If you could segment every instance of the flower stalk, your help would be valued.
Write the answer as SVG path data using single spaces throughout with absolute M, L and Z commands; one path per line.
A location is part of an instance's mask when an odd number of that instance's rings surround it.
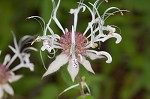
M 84 86 L 82 84 L 82 77 L 81 79 L 79 72 L 77 76 L 80 89 L 81 96 L 85 97 L 84 88 Z

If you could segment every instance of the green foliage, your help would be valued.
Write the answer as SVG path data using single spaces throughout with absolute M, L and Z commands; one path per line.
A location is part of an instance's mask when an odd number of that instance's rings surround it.
M 33 88 L 37 86 L 35 85 L 38 85 L 40 82 L 40 78 L 34 77 L 30 76 L 32 77 L 30 77 L 25 76 L 18 82 L 13 83 L 13 87 L 15 88 L 16 93 L 21 94 L 29 93 L 27 94 L 29 94 L 31 90 L 35 89 Z
M 38 99 L 55 99 L 57 97 L 58 93 L 58 89 L 57 85 L 52 84 L 50 85 L 45 86 L 40 90 L 43 90 L 39 97 L 36 98 Z

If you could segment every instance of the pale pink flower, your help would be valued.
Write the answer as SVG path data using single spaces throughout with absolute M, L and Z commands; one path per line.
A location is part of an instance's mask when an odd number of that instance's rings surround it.
M 104 23 L 108 17 L 118 12 L 122 13 L 122 12 L 127 10 L 120 10 L 119 8 L 115 7 L 111 7 L 106 10 L 103 15 L 100 15 L 98 11 L 99 4 L 99 0 L 96 0 L 95 4 L 89 3 L 90 7 L 82 2 L 84 1 L 82 0 L 78 3 L 78 7 L 74 9 L 71 8 L 69 13 L 74 15 L 74 22 L 70 32 L 66 27 L 65 30 L 57 18 L 56 14 L 59 7 L 60 3 L 61 0 L 58 0 L 58 4 L 53 0 L 52 0 L 53 6 L 53 10 L 49 21 L 46 25 L 42 18 L 38 16 L 32 16 L 28 19 L 33 18 L 37 20 L 39 19 L 43 21 L 44 26 L 43 31 L 43 36 L 40 36 L 32 42 L 40 41 L 43 42 L 43 46 L 41 48 L 42 51 L 47 50 L 50 54 L 52 50 L 55 55 L 55 49 L 62 49 L 62 53 L 56 57 L 56 59 L 51 63 L 43 77 L 53 73 L 60 69 L 62 66 L 68 63 L 68 65 L 67 69 L 73 81 L 77 75 L 79 71 L 79 63 L 83 65 L 85 69 L 92 73 L 94 73 L 90 63 L 86 58 L 87 57 L 88 57 L 92 60 L 104 58 L 107 58 L 106 63 L 110 63 L 112 62 L 112 58 L 110 54 L 108 52 L 104 51 L 97 51 L 93 49 L 92 50 L 89 48 L 96 48 L 100 42 L 104 42 L 110 38 L 117 38 L 116 43 L 120 42 L 122 38 L 120 34 L 116 33 L 116 29 L 114 25 L 109 25 L 105 26 Z M 89 11 L 91 15 L 91 20 L 88 24 L 84 32 L 79 32 L 77 31 L 78 19 L 78 15 L 81 10 L 84 14 L 85 9 Z M 57 35 L 50 27 L 51 21 L 54 21 L 58 27 L 59 27 L 63 34 L 62 36 Z M 47 32 L 50 32 L 50 35 L 47 35 Z M 109 33 L 104 33 L 104 31 L 108 32 Z M 112 10 L 115 12 L 110 12 Z
M 25 36 L 18 42 L 20 43 L 17 43 L 16 38 L 13 34 L 14 38 L 14 46 L 16 47 L 9 46 L 9 47 L 14 53 L 15 54 L 11 57 L 8 53 L 5 57 L 3 63 L 0 63 L 0 99 L 2 99 L 4 92 L 8 93 L 10 95 L 14 95 L 14 92 L 12 88 L 9 84 L 18 80 L 24 76 L 22 75 L 15 75 L 14 71 L 15 72 L 17 70 L 26 67 L 24 68 L 28 68 L 33 71 L 34 69 L 34 64 L 30 62 L 29 58 L 30 56 L 30 54 L 25 52 L 27 51 L 25 50 L 36 50 L 35 48 L 31 47 L 27 47 L 23 49 L 22 50 L 23 45 L 27 43 L 29 39 L 30 40 L 31 40 L 31 36 Z M 14 63 L 17 58 L 19 59 L 20 63 L 12 68 L 12 66 L 10 70 L 9 66 L 10 67 L 12 63 Z

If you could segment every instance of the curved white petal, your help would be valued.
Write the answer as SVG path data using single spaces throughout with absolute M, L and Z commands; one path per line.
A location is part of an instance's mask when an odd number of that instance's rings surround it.
M 122 41 L 122 37 L 118 34 L 116 33 L 110 33 L 112 34 L 109 34 L 105 37 L 99 40 L 103 42 L 104 42 L 110 38 L 114 37 L 115 38 L 117 39 L 115 43 L 117 44 L 120 43 L 121 39 Z
M 45 22 L 43 18 L 39 16 L 31 16 L 31 17 L 27 17 L 27 19 L 35 19 L 37 22 L 39 22 L 40 24 L 42 29 L 43 29 L 43 32 L 45 27 Z M 40 21 L 40 20 L 42 20 Z M 43 21 L 41 22 L 41 21 Z M 44 23 L 42 24 L 42 23 Z
M 68 62 L 69 58 L 68 56 L 64 54 L 60 54 L 60 56 L 59 54 L 53 62 L 52 62 L 48 68 L 48 69 L 43 76 L 44 77 L 48 75 L 57 71 L 58 69 L 59 71 L 59 68 Z
M 91 52 L 94 53 L 99 56 L 103 56 L 107 57 L 106 63 L 111 63 L 112 62 L 112 58 L 110 54 L 108 52 L 104 51 L 99 51 L 91 50 L 87 50 L 87 52 Z
M 109 25 L 105 26 L 107 27 L 103 26 L 103 30 L 110 31 L 108 32 L 113 33 L 117 30 L 115 28 Z
M 6 92 L 11 95 L 14 95 L 14 92 L 12 88 L 9 84 L 6 84 L 2 85 L 3 88 L 5 92 Z
M 13 72 L 19 69 L 25 67 L 23 68 L 28 68 L 32 71 L 34 71 L 34 64 L 32 63 L 23 63 L 19 64 L 10 71 L 14 71 Z
M 56 25 L 61 29 L 64 34 L 65 34 L 65 31 L 62 26 L 58 19 L 57 20 L 56 14 L 59 7 L 60 3 L 61 0 L 58 0 L 58 2 L 56 6 L 54 6 L 55 4 L 53 1 L 55 0 L 52 0 L 54 9 L 53 8 L 54 13 L 53 11 L 53 17 L 52 15 L 54 22 L 55 20 Z
M 75 67 L 73 66 L 72 59 L 70 59 L 69 62 L 67 69 L 70 75 L 73 82 L 74 82 L 74 80 L 77 75 L 79 71 L 79 66 Z
M 109 53 L 104 51 L 101 51 L 96 54 L 98 55 L 102 55 L 107 57 L 106 63 L 111 63 L 112 62 L 112 58 L 110 54 Z
M 31 70 L 29 71 L 34 71 L 34 64 L 32 63 L 27 63 L 23 64 L 26 66 L 23 67 L 28 68 Z
M 86 55 L 92 60 L 98 59 L 105 58 L 104 56 L 100 56 L 95 54 L 91 52 L 87 52 Z
M 3 85 L 0 85 L 0 99 L 2 99 L 4 92 L 3 93 L 3 88 L 1 86 Z
M 95 74 L 93 70 L 89 61 L 84 58 L 86 57 L 82 57 L 82 61 L 79 61 L 88 71 L 94 73 Z
M 5 57 L 3 64 L 4 65 L 5 65 L 10 61 L 11 57 L 8 53 Z
M 23 75 L 15 75 L 13 76 L 9 79 L 10 84 L 11 83 L 17 81 L 23 77 Z

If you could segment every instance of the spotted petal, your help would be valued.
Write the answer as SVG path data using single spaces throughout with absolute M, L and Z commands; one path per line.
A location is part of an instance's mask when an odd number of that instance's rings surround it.
M 60 67 L 67 63 L 69 58 L 68 56 L 64 54 L 61 54 L 57 56 L 55 60 L 51 63 L 48 69 L 44 75 L 42 76 L 44 77 L 55 72 L 60 69 Z
M 72 58 L 71 60 L 70 58 L 69 63 L 67 68 L 73 82 L 74 82 L 74 80 L 77 75 L 79 71 L 79 66 L 75 67 L 73 65 Z

